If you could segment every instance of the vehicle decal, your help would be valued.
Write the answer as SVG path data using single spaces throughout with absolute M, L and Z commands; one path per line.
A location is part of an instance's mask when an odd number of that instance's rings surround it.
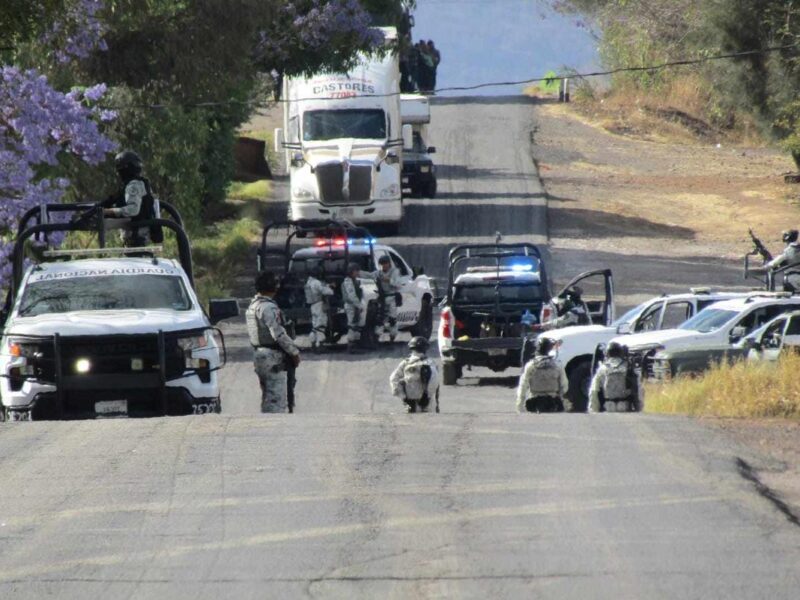
M 125 268 L 97 269 L 86 269 L 70 271 L 65 271 L 45 273 L 33 273 L 29 279 L 29 282 L 33 283 L 37 282 L 77 278 L 100 277 L 118 275 L 136 275 L 149 274 L 175 276 L 179 276 L 181 272 L 161 267 L 129 267 Z

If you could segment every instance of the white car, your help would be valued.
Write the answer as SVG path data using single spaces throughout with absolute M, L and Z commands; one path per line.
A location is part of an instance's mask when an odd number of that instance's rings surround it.
M 749 334 L 783 313 L 800 309 L 800 298 L 784 293 L 756 292 L 741 298 L 718 302 L 706 308 L 677 328 L 630 335 L 612 340 L 627 346 L 632 357 L 640 368 L 643 377 L 653 376 L 654 358 L 657 353 L 692 349 L 700 352 L 707 356 L 711 353 L 722 353 L 731 349 Z
M 628 311 L 609 326 L 601 325 L 572 326 L 546 332 L 542 335 L 551 339 L 557 344 L 559 359 L 565 367 L 570 383 L 568 395 L 578 411 L 586 405 L 592 373 L 592 366 L 596 348 L 607 344 L 613 339 L 621 335 L 626 335 L 625 341 L 626 345 L 632 334 L 675 328 L 708 306 L 722 300 L 744 297 L 745 293 L 713 292 L 706 290 L 694 290 L 690 293 L 659 296 L 647 301 Z
M 222 342 L 205 313 L 181 264 L 175 260 L 125 257 L 97 258 L 38 264 L 29 268 L 21 281 L 5 323 L 0 350 L 0 393 L 3 417 L 14 420 L 108 416 L 139 416 L 216 413 L 221 409 L 217 372 L 224 362 Z M 233 317 L 232 300 L 223 310 Z

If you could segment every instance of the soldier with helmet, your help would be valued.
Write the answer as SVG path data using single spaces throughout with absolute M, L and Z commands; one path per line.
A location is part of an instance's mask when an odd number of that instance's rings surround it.
M 571 410 L 571 405 L 566 396 L 568 389 L 568 380 L 563 367 L 553 355 L 555 344 L 551 339 L 541 336 L 537 340 L 534 358 L 527 363 L 520 378 L 517 394 L 517 411 L 522 412 L 558 412 Z
M 119 193 L 111 197 L 101 205 L 105 216 L 126 219 L 130 220 L 122 233 L 122 242 L 125 247 L 140 247 L 152 242 L 160 243 L 163 239 L 161 229 L 157 227 L 139 227 L 137 223 L 160 218 L 160 213 L 158 199 L 154 196 L 149 181 L 142 175 L 143 167 L 142 158 L 135 152 L 126 149 L 115 156 L 115 168 L 123 186 Z
M 358 263 L 352 262 L 347 266 L 347 274 L 341 285 L 342 298 L 347 318 L 348 333 L 347 338 L 349 353 L 358 353 L 358 344 L 361 338 L 361 334 L 366 324 L 366 309 L 363 291 L 359 280 L 361 269 Z
M 798 230 L 792 229 L 783 232 L 782 238 L 786 246 L 782 254 L 767 263 L 766 267 L 772 270 L 786 267 L 784 274 L 783 284 L 784 290 L 794 294 L 800 292 L 800 245 L 798 242 Z
M 375 330 L 376 341 L 380 339 L 380 335 L 384 332 L 388 334 L 392 343 L 398 334 L 398 306 L 397 297 L 402 287 L 401 275 L 398 269 L 392 265 L 390 257 L 384 253 L 378 260 L 380 269 L 370 275 L 375 280 L 382 310 L 382 322 L 377 323 Z
M 328 312 L 325 299 L 333 295 L 333 290 L 331 286 L 323 282 L 323 269 L 318 263 L 311 268 L 309 276 L 304 287 L 305 300 L 311 311 L 312 330 L 310 335 L 311 347 L 312 351 L 318 351 L 325 340 L 328 326 Z
M 300 352 L 284 326 L 285 321 L 282 312 L 274 300 L 274 296 L 277 290 L 277 280 L 272 272 L 262 272 L 256 277 L 255 284 L 256 295 L 253 299 L 246 313 L 246 321 L 249 338 L 254 350 L 254 359 L 255 371 L 259 379 L 262 394 L 261 409 L 262 413 L 285 413 L 288 407 L 287 372 L 287 359 L 296 367 L 300 364 Z
M 562 298 L 557 301 L 557 316 L 547 329 L 555 329 L 572 326 L 581 325 L 591 325 L 591 320 L 588 308 L 582 299 L 582 288 L 575 286 L 567 290 Z
M 592 380 L 589 392 L 589 412 L 640 412 L 643 408 L 643 400 L 641 388 L 636 374 L 627 356 L 627 349 L 617 342 L 611 342 L 606 349 L 606 357 L 599 367 Z
M 390 385 L 392 393 L 403 401 L 409 413 L 434 411 L 439 413 L 439 376 L 434 360 L 426 356 L 429 345 L 428 340 L 420 336 L 415 336 L 409 343 L 410 355 L 402 361 L 390 376 Z

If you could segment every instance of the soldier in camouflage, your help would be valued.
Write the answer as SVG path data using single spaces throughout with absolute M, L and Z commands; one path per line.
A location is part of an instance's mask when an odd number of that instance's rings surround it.
M 550 412 L 571 411 L 571 405 L 566 396 L 568 389 L 568 380 L 562 366 L 552 355 L 554 348 L 554 343 L 551 339 L 539 336 L 536 347 L 536 354 L 532 360 L 527 363 L 520 378 L 517 393 L 517 411 L 522 412 Z
M 333 295 L 333 289 L 322 281 L 323 271 L 319 265 L 315 265 L 312 269 L 304 287 L 305 299 L 311 311 L 312 329 L 310 336 L 311 346 L 312 351 L 317 351 L 321 348 L 321 344 L 325 341 L 328 324 L 328 313 L 325 298 Z
M 402 287 L 399 270 L 391 264 L 390 256 L 384 254 L 379 260 L 380 269 L 370 275 L 376 282 L 377 290 L 382 303 L 383 311 L 383 322 L 377 324 L 375 330 L 376 340 L 380 339 L 380 335 L 384 332 L 389 335 L 390 341 L 394 341 L 398 333 L 398 326 L 397 322 L 398 310 L 396 296 L 400 291 Z
M 348 332 L 347 338 L 348 342 L 348 352 L 353 353 L 358 352 L 358 343 L 361 338 L 361 333 L 366 323 L 366 309 L 363 292 L 361 285 L 358 279 L 361 271 L 360 266 L 356 263 L 349 263 L 347 270 L 347 275 L 342 283 L 342 297 L 347 318 Z
M 798 230 L 791 229 L 784 232 L 782 239 L 787 245 L 782 253 L 766 264 L 769 269 L 773 269 L 785 268 L 783 284 L 784 290 L 794 294 L 800 292 L 800 245 L 798 242 Z
M 606 358 L 599 367 L 592 380 L 589 392 L 589 412 L 640 412 L 643 408 L 644 403 L 643 392 L 636 375 L 626 355 L 626 349 L 620 344 L 616 342 L 611 342 L 606 350 Z
M 246 319 L 249 338 L 254 350 L 254 359 L 255 371 L 259 379 L 262 393 L 261 409 L 262 413 L 283 413 L 287 411 L 287 384 L 286 361 L 291 360 L 295 367 L 300 364 L 300 351 L 285 330 L 283 314 L 273 298 L 277 289 L 277 283 L 273 273 L 263 272 L 257 276 L 255 283 L 256 294 L 246 313 Z
M 409 413 L 434 411 L 439 413 L 439 378 L 437 369 L 434 361 L 425 355 L 430 344 L 424 337 L 416 336 L 407 344 L 412 353 L 400 363 L 390 376 L 390 387 L 393 395 L 400 398 L 404 403 Z

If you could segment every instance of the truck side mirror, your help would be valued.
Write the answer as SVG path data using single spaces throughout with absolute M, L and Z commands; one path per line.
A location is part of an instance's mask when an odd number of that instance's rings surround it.
M 406 124 L 402 126 L 402 132 L 403 146 L 405 150 L 409 150 L 413 149 L 413 129 L 410 124 Z
M 430 154 L 434 154 L 437 152 L 436 147 L 432 146 L 429 146 L 427 149 L 427 153 Z
M 421 275 L 425 275 L 425 268 L 421 266 L 416 266 L 418 267 L 413 267 L 412 270 L 413 278 L 415 279 Z
M 209 319 L 214 326 L 221 321 L 230 318 L 235 317 L 239 315 L 239 310 L 238 301 L 235 299 L 213 299 L 209 301 Z
M 274 131 L 274 148 L 276 153 L 279 153 L 283 151 L 284 139 L 284 130 L 281 128 L 276 128 Z
M 743 340 L 743 348 L 748 351 L 753 350 L 760 350 L 761 346 L 760 342 L 754 338 L 748 337 Z
M 620 334 L 630 334 L 632 330 L 631 329 L 631 324 L 628 322 L 623 322 L 617 326 L 617 333 Z
M 736 326 L 731 330 L 729 338 L 732 343 L 737 341 L 744 337 L 747 333 L 745 326 Z

